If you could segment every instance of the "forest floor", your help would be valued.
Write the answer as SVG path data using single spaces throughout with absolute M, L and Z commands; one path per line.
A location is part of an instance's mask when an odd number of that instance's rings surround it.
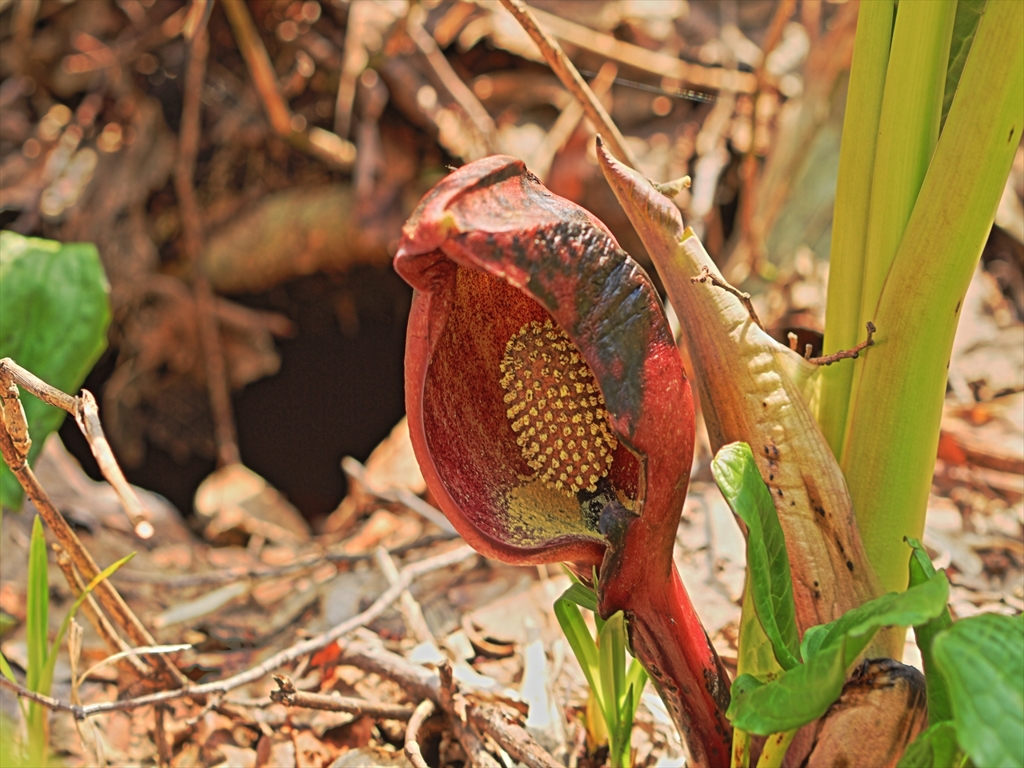
M 599 766 L 607 754 L 587 740 L 587 683 L 554 618 L 552 603 L 570 584 L 560 565 L 514 568 L 470 551 L 431 504 L 403 420 L 402 352 L 410 292 L 389 268 L 403 222 L 423 193 L 454 166 L 497 152 L 519 156 L 551 190 L 592 210 L 643 265 L 651 263 L 595 164 L 594 131 L 512 17 L 496 3 L 339 0 L 252 0 L 230 6 L 183 0 L 0 0 L 0 226 L 25 235 L 97 244 L 109 282 L 113 318 L 108 349 L 84 384 L 97 396 L 106 433 L 156 532 L 143 539 L 105 481 L 73 419 L 49 437 L 34 469 L 43 487 L 101 567 L 137 552 L 110 580 L 157 644 L 182 646 L 152 663 L 163 673 L 141 680 L 131 659 L 81 672 L 109 657 L 109 633 L 83 620 L 80 647 L 57 661 L 51 695 L 79 706 L 129 702 L 79 722 L 67 710 L 51 715 L 50 744 L 60 766 L 406 766 L 406 724 L 424 697 L 449 702 L 419 727 L 419 742 L 428 765 L 459 765 L 479 749 L 528 765 Z M 782 340 L 791 331 L 821 348 L 833 194 L 843 101 L 856 18 L 856 3 L 549 0 L 532 4 L 608 108 L 648 178 L 694 177 L 675 200 L 731 283 L 751 292 L 764 324 Z M 1024 611 L 1024 152 L 1019 150 L 988 244 L 968 293 L 952 358 L 924 543 L 951 583 L 954 615 Z M 744 538 L 711 478 L 708 436 L 700 421 L 692 480 L 676 542 L 676 563 L 716 650 L 734 670 L 745 562 Z M 29 658 L 25 628 L 29 539 L 35 510 L 28 500 L 20 512 L 4 511 L 0 533 L 0 650 L 23 682 Z M 633 736 L 636 765 L 682 766 L 684 752 L 664 706 L 650 687 L 642 697 Z M 55 631 L 75 598 L 50 552 L 50 623 Z M 213 327 L 222 352 L 224 382 L 210 384 L 206 356 Z M 187 679 L 206 695 L 134 701 Z M 3 688 L 0 715 L 18 723 L 18 701 Z M 206 24 L 208 54 L 186 44 Z M 444 680 L 424 671 L 444 662 L 453 674 Z M 911 634 L 904 661 L 921 665 Z

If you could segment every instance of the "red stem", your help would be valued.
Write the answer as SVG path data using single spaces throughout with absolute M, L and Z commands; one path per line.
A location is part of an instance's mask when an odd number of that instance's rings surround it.
M 669 554 L 634 545 L 651 540 L 651 531 L 644 525 L 642 516 L 638 518 L 623 510 L 623 514 L 602 522 L 611 545 L 602 565 L 600 577 L 600 611 L 604 618 L 622 609 L 626 616 L 631 648 L 650 676 L 691 753 L 691 765 L 700 768 L 728 768 L 730 761 L 732 728 L 725 716 L 729 703 L 729 678 L 697 615 Z

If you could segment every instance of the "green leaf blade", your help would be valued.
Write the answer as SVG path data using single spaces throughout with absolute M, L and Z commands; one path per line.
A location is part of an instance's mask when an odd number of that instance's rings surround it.
M 75 392 L 106 346 L 106 331 L 110 320 L 109 287 L 96 249 L 92 244 L 79 243 L 63 244 L 36 238 L 28 238 L 6 230 L 0 232 L 0 357 L 8 357 L 54 387 L 70 393 Z M 29 457 L 31 462 L 44 445 L 46 436 L 59 427 L 65 416 L 63 412 L 32 397 L 22 398 L 33 444 Z M 20 506 L 23 491 L 7 465 L 0 463 L 0 502 L 12 508 Z
M 957 745 L 955 730 L 950 722 L 940 722 L 932 725 L 924 731 L 909 745 L 898 763 L 897 768 L 942 768 L 959 765 L 961 753 Z
M 1024 620 L 993 614 L 982 614 L 954 623 L 951 628 L 935 637 L 933 647 L 935 660 L 948 685 L 958 742 L 976 766 L 1024 766 L 1024 624 Z
M 601 683 L 599 653 L 596 645 L 577 605 L 563 596 L 554 602 L 554 612 L 561 628 L 586 677 L 601 710 L 605 711 L 603 688 Z
M 958 0 L 955 15 L 944 89 L 941 118 L 944 123 L 958 86 L 967 57 L 972 47 L 979 23 L 986 7 L 987 0 Z
M 48 568 L 46 544 L 40 519 L 37 515 L 33 521 L 29 552 L 27 595 L 26 606 L 26 635 L 28 668 L 26 672 L 27 687 L 34 692 L 49 693 L 39 689 L 39 683 L 46 663 L 49 602 Z
M 938 617 L 922 624 L 914 625 L 915 636 L 921 655 L 926 678 L 929 722 L 935 724 L 953 719 L 947 686 L 943 677 L 937 670 L 932 650 L 933 641 L 939 632 L 949 628 L 953 623 L 948 607 Z M 931 561 L 918 539 L 908 538 L 908 543 L 912 548 L 909 571 L 909 582 L 911 586 L 916 586 L 934 575 L 935 571 Z
M 712 463 L 712 472 L 728 504 L 748 527 L 747 546 L 748 576 L 751 583 L 753 603 L 765 633 L 771 642 L 776 658 L 783 669 L 791 669 L 799 664 L 799 641 L 790 569 L 783 532 L 770 494 L 758 470 L 749 446 L 743 442 L 722 446 Z

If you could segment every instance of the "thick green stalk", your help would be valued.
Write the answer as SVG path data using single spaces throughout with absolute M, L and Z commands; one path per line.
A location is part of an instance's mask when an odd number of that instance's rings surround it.
M 858 328 L 875 319 L 879 297 L 927 171 L 939 134 L 943 96 L 956 6 L 955 0 L 931 0 L 927 2 L 901 3 L 898 8 L 887 67 L 871 188 L 866 246 L 863 256 L 863 277 Z
M 989 2 L 922 188 L 882 292 L 876 312 L 876 344 L 857 365 L 844 452 L 843 465 L 867 554 L 887 589 L 903 590 L 907 583 L 907 558 L 903 536 L 921 536 L 937 446 L 949 357 L 963 299 L 987 235 L 1024 126 L 1024 2 Z
M 861 3 L 845 111 L 834 212 L 830 264 L 830 283 L 837 289 L 828 292 L 824 349 L 829 352 L 853 348 L 865 330 L 859 323 L 864 257 L 871 187 L 887 66 L 892 35 L 894 0 Z M 854 369 L 852 364 L 832 365 L 821 372 L 817 419 L 834 454 L 838 456 L 842 446 Z

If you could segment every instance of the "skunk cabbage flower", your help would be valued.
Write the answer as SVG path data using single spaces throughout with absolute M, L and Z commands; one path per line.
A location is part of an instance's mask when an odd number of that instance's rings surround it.
M 622 250 L 604 225 L 584 209 L 549 192 L 516 158 L 493 155 L 456 170 L 428 192 L 405 225 L 394 268 L 414 289 L 406 349 L 406 401 L 411 441 L 431 494 L 460 534 L 481 553 L 516 565 L 568 561 L 583 575 L 600 566 L 600 608 L 603 615 L 625 610 L 633 649 L 648 670 L 690 746 L 696 765 L 726 765 L 729 758 L 728 681 L 672 564 L 672 549 L 688 483 L 694 436 L 692 396 L 658 296 L 645 271 Z

